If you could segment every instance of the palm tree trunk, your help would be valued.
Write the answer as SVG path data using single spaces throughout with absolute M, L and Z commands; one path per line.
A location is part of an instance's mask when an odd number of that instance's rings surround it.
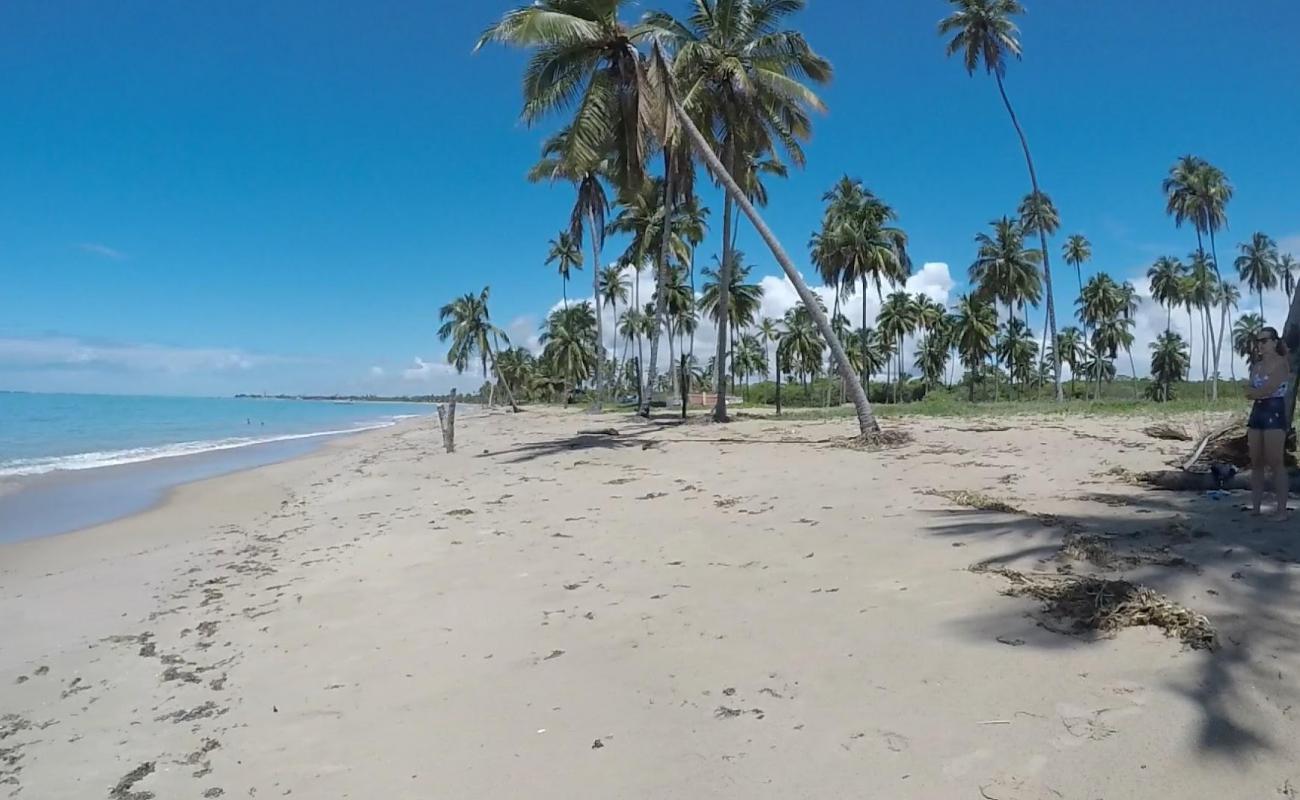
M 1138 381 L 1135 364 L 1132 354 L 1131 347 L 1126 347 L 1126 351 L 1128 355 L 1134 386 L 1134 392 L 1135 400 L 1140 400 L 1140 393 L 1138 387 Z
M 718 339 L 715 360 L 715 383 L 716 397 L 713 417 L 715 422 L 728 422 L 726 403 L 726 359 L 729 335 L 731 263 L 732 259 L 732 215 L 733 199 L 730 193 L 726 193 L 724 199 L 723 226 L 723 248 L 718 280 Z M 729 134 L 725 145 L 727 162 L 725 169 L 730 170 L 734 164 L 734 138 Z
M 861 300 L 862 314 L 860 343 L 862 372 L 861 381 L 865 391 L 869 393 L 868 341 L 866 321 L 867 309 L 867 286 L 865 272 L 861 278 Z
M 782 412 L 781 397 L 781 375 L 779 351 L 780 349 L 778 344 L 777 353 L 777 364 L 775 372 L 776 387 L 775 394 L 776 416 L 780 416 Z
M 1213 364 L 1212 386 L 1211 401 L 1218 401 L 1218 379 L 1224 336 L 1223 325 L 1216 340 L 1211 324 L 1210 335 L 1214 347 Z M 1211 246 L 1212 264 L 1221 285 L 1222 279 L 1217 258 L 1217 248 L 1215 232 L 1212 227 L 1209 231 Z M 1226 318 L 1227 305 L 1224 301 L 1222 317 Z M 1209 313 L 1207 309 L 1207 318 Z
M 516 413 L 519 411 L 515 398 L 508 384 L 502 376 L 497 363 L 495 348 L 489 346 L 488 351 L 488 360 L 490 361 L 492 370 L 495 374 L 498 382 L 505 393 L 512 411 Z
M 665 175 L 662 230 L 655 275 L 655 304 L 654 327 L 651 333 L 651 351 L 649 355 L 649 366 L 646 376 L 646 387 L 641 402 L 640 415 L 647 418 L 650 416 L 650 405 L 657 368 L 659 337 L 666 323 L 667 295 L 665 289 L 667 285 L 667 262 L 671 233 L 671 224 L 673 208 L 673 168 L 671 148 L 665 148 L 663 156 Z
M 669 384 L 670 394 L 675 394 L 677 385 L 676 370 L 672 368 L 676 363 L 674 343 L 674 335 L 671 323 L 670 323 L 667 330 L 667 336 L 669 353 L 668 370 L 670 383 Z
M 816 296 L 810 290 L 779 242 L 718 158 L 682 106 L 671 83 L 665 82 L 665 91 L 677 119 L 686 131 L 697 153 L 723 184 L 728 194 L 747 216 L 771 251 L 795 289 L 831 350 L 832 356 L 841 375 L 856 388 L 851 393 L 857 416 L 861 435 L 865 437 L 879 433 L 880 427 L 864 391 L 857 384 L 856 376 L 841 343 L 835 335 L 826 316 L 817 304 Z M 655 56 L 665 75 L 669 74 L 661 47 L 655 44 Z
M 1005 89 L 1001 73 L 995 70 L 994 74 L 1000 94 L 1020 141 L 1029 172 L 1032 190 L 1036 198 L 1040 192 L 1035 169 L 1027 139 Z M 1038 230 L 1042 258 L 1046 298 L 1046 311 L 1053 342 L 1057 331 L 1049 250 L 1045 230 Z M 1064 400 L 1061 382 L 1060 366 L 1059 361 L 1054 366 L 1055 399 L 1059 402 Z
M 593 298 L 596 315 L 596 332 L 597 336 L 596 353 L 596 363 L 593 377 L 594 389 L 590 410 L 594 412 L 602 411 L 602 398 L 603 394 L 602 375 L 605 366 L 603 328 L 599 279 L 601 250 L 594 212 L 589 209 L 588 218 L 591 238 L 593 259 L 592 266 Z

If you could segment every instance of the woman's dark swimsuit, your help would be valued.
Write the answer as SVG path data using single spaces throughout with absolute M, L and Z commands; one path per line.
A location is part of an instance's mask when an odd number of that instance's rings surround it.
M 1271 397 L 1255 400 L 1248 421 L 1248 428 L 1258 430 L 1286 430 L 1285 397 L 1287 393 L 1287 383 L 1283 382 Z M 1258 387 L 1267 382 L 1267 375 L 1260 375 L 1252 380 L 1252 386 Z

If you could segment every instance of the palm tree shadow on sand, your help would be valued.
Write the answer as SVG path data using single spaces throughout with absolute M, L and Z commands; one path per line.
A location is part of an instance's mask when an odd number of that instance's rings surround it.
M 1140 495 L 1090 495 L 1086 499 L 1123 509 L 1115 515 L 1042 515 L 941 507 L 942 500 L 926 510 L 935 516 L 932 534 L 952 540 L 953 547 L 1005 542 L 1006 550 L 978 560 L 977 568 L 1015 568 L 1029 574 L 1093 576 L 1144 586 L 1209 618 L 1217 633 L 1217 649 L 1193 650 L 1171 638 L 1169 648 L 1185 647 L 1181 657 L 1195 660 L 1192 675 L 1170 679 L 1166 688 L 1196 704 L 1202 716 L 1196 744 L 1201 751 L 1239 761 L 1278 750 L 1278 744 L 1258 721 L 1261 702 L 1273 706 L 1266 710 L 1287 717 L 1300 703 L 1300 688 L 1287 678 L 1284 665 L 1300 660 L 1300 644 L 1293 613 L 1300 590 L 1295 581 L 1300 551 L 1292 526 L 1252 521 L 1232 504 L 1211 503 L 1200 495 L 1146 492 Z M 1071 621 L 1052 614 L 1045 604 L 1026 598 L 1007 598 L 998 611 L 954 622 L 964 637 L 1048 649 L 1086 648 L 1109 639 L 1109 634 L 1070 629 Z M 993 592 L 1007 590 L 1009 581 L 996 574 L 981 577 Z

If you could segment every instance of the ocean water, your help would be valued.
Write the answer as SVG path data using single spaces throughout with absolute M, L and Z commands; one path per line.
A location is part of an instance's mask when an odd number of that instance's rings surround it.
M 257 399 L 0 393 L 0 477 L 80 470 L 247 447 L 263 443 L 310 439 L 391 425 L 399 419 L 433 413 L 432 404 L 308 401 Z

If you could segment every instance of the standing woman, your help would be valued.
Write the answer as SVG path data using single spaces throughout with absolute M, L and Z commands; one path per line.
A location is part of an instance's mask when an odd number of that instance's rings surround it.
M 1286 346 L 1273 327 L 1263 327 L 1257 335 L 1250 358 L 1250 387 L 1246 392 L 1247 398 L 1254 401 L 1248 423 L 1248 441 L 1252 467 L 1251 482 L 1254 514 L 1260 514 L 1266 479 L 1265 470 L 1271 470 L 1277 504 L 1272 520 L 1279 521 L 1286 520 L 1289 478 L 1284 462 L 1284 450 L 1287 428 L 1285 402 L 1290 377 L 1290 363 Z

